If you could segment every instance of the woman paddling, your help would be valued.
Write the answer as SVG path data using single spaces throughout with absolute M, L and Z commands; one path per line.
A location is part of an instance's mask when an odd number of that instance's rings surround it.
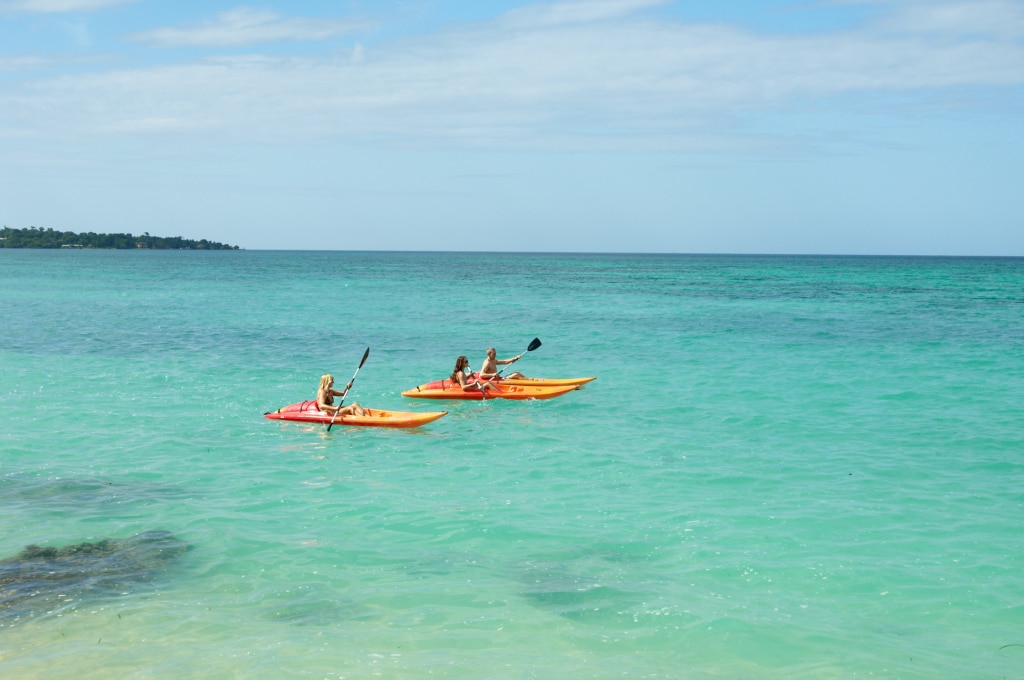
M 320 380 L 317 396 L 317 406 L 322 412 L 329 413 L 333 413 L 337 412 L 337 416 L 341 417 L 349 415 L 363 416 L 368 413 L 356 402 L 346 406 L 333 406 L 333 396 L 344 396 L 351 387 L 352 383 L 348 383 L 345 392 L 340 392 L 333 389 L 334 379 L 331 374 L 324 374 Z

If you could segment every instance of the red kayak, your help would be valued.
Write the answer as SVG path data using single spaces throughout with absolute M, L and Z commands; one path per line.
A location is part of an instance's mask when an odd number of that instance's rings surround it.
M 448 412 L 418 412 L 390 411 L 374 409 L 364 409 L 368 412 L 366 416 L 345 415 L 334 418 L 334 425 L 364 426 L 401 428 L 411 428 L 420 426 L 445 416 Z M 333 414 L 324 412 L 319 409 L 315 400 L 310 400 L 289 405 L 263 415 L 269 419 L 326 424 L 331 424 Z

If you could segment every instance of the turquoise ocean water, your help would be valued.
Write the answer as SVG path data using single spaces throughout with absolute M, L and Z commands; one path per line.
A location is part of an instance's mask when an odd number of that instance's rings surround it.
M 988 259 L 293 252 L 0 251 L 0 559 L 14 557 L 28 544 L 56 547 L 165 530 L 190 547 L 140 580 L 100 589 L 88 581 L 39 587 L 0 610 L 0 678 L 73 678 L 1022 678 L 1024 667 L 1024 259 Z M 583 389 L 550 401 L 435 402 L 402 398 L 400 391 L 446 375 L 460 353 L 478 367 L 489 344 L 504 358 L 522 352 L 535 336 L 544 343 L 516 366 L 531 377 L 598 376 Z M 326 428 L 265 420 L 262 413 L 315 395 L 319 374 L 330 371 L 343 386 L 368 346 L 372 350 L 348 399 L 376 408 L 451 411 L 447 417 L 416 430 Z

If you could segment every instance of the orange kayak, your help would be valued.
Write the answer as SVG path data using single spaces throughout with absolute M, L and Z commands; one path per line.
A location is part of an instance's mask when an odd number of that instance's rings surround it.
M 334 425 L 386 427 L 397 428 L 410 428 L 417 427 L 436 420 L 446 415 L 447 411 L 437 412 L 417 412 L 391 411 L 375 409 L 365 409 L 369 415 L 362 416 L 348 415 L 336 417 Z M 263 415 L 269 419 L 325 424 L 330 424 L 333 414 L 320 411 L 314 399 L 289 405 Z
M 457 384 L 453 387 L 449 381 L 444 381 L 448 386 L 438 387 L 423 386 L 402 392 L 402 396 L 415 398 L 436 399 L 478 400 L 499 398 L 516 400 L 539 399 L 550 399 L 578 389 L 579 385 L 547 386 L 533 386 L 511 385 L 500 383 L 493 383 L 486 391 L 486 396 L 483 392 L 476 390 L 465 390 Z
M 507 378 L 501 377 L 493 379 L 490 384 L 541 387 L 576 386 L 581 386 L 596 379 L 596 377 L 566 378 L 561 379 L 553 378 Z M 447 388 L 452 382 L 448 379 L 442 379 L 419 385 L 416 390 L 434 390 Z M 469 385 L 477 382 L 475 377 L 470 377 Z
M 566 386 L 570 385 L 581 386 L 596 379 L 596 375 L 591 377 L 569 378 L 557 379 L 559 378 L 498 378 L 495 382 L 508 385 L 533 386 Z

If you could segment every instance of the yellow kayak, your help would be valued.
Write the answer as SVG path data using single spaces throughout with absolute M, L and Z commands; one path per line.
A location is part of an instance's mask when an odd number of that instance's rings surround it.
M 581 386 L 596 379 L 596 377 L 566 378 L 508 378 L 500 377 L 492 380 L 489 384 L 534 387 L 550 387 Z M 419 385 L 415 390 L 422 391 L 429 390 L 446 389 L 453 383 L 448 379 L 442 379 Z M 470 377 L 470 385 L 477 383 L 475 375 Z
M 512 385 L 494 382 L 489 385 L 484 392 L 476 389 L 464 389 L 456 383 L 453 387 L 446 379 L 444 387 L 440 387 L 440 382 L 434 387 L 429 384 L 402 392 L 402 396 L 414 398 L 463 400 L 478 400 L 502 398 L 515 400 L 538 399 L 550 399 L 578 389 L 579 385 L 543 386 L 530 386 Z
M 569 378 L 497 378 L 494 382 L 505 385 L 534 386 L 581 386 L 596 379 L 596 375 L 591 377 Z

